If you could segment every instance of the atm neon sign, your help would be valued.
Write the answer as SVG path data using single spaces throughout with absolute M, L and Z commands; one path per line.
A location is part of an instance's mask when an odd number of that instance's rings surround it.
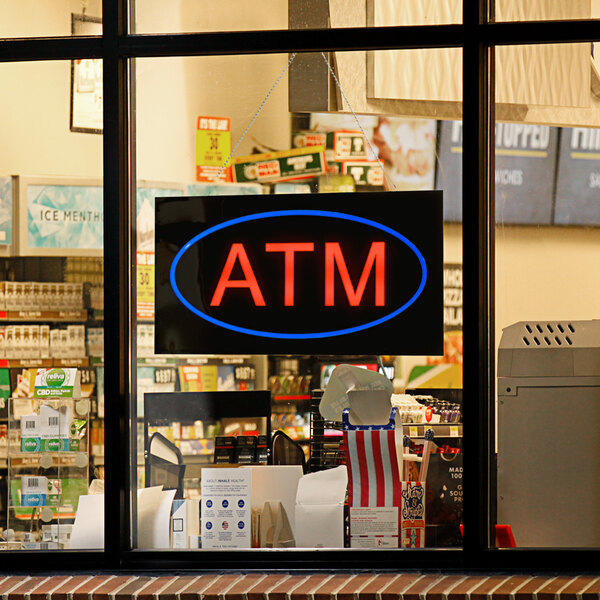
M 237 333 L 265 338 L 299 340 L 330 338 L 364 331 L 393 319 L 413 305 L 425 288 L 428 273 L 425 258 L 416 246 L 402 234 L 386 225 L 360 216 L 332 211 L 303 209 L 299 210 L 278 210 L 246 215 L 225 221 L 206 229 L 183 245 L 171 263 L 169 274 L 172 291 L 183 305 L 193 313 L 208 322 Z M 386 237 L 403 246 L 418 264 L 420 271 L 419 283 L 407 299 L 382 316 L 362 324 L 325 331 L 304 332 L 286 331 L 269 331 L 247 327 L 232 323 L 208 314 L 209 309 L 220 309 L 231 294 L 246 294 L 248 305 L 266 310 L 275 302 L 292 310 L 297 306 L 297 267 L 316 256 L 324 258 L 319 270 L 323 275 L 322 285 L 315 286 L 323 296 L 319 301 L 322 307 L 335 307 L 345 301 L 351 310 L 365 304 L 366 289 L 372 284 L 372 306 L 380 310 L 386 306 L 386 273 L 390 274 L 386 246 L 392 242 L 379 239 L 371 240 L 358 278 L 352 278 L 342 244 L 332 238 L 313 242 L 301 241 L 263 241 L 261 256 L 251 254 L 243 240 L 230 241 L 226 248 L 226 256 L 214 288 L 208 291 L 208 307 L 202 310 L 183 295 L 177 283 L 177 267 L 185 255 L 198 244 L 221 231 L 244 224 L 284 218 L 293 218 L 306 217 L 353 222 L 367 227 L 366 231 L 376 230 L 376 237 Z M 267 297 L 259 281 L 256 266 L 265 256 L 280 256 L 278 271 L 270 273 L 269 277 L 283 280 L 282 297 Z M 340 283 L 344 293 L 335 295 Z
M 364 293 L 371 269 L 375 267 L 375 306 L 385 306 L 385 242 L 373 241 L 357 287 L 354 289 L 339 242 L 324 242 L 325 265 L 324 306 L 335 306 L 335 272 L 337 268 L 343 284 L 350 306 L 359 306 Z M 255 306 L 267 306 L 243 243 L 232 243 L 231 248 L 210 305 L 219 306 L 227 288 L 248 288 Z M 295 252 L 314 252 L 315 247 L 314 243 L 265 243 L 265 252 L 281 252 L 284 256 L 284 305 L 290 307 L 295 306 Z M 232 279 L 231 275 L 237 261 L 245 276 L 241 279 Z

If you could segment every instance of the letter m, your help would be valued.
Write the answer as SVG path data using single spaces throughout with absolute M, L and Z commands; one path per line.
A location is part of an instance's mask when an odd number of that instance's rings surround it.
M 334 306 L 335 272 L 336 265 L 339 272 L 350 306 L 359 306 L 371 272 L 375 266 L 375 306 L 383 306 L 385 302 L 385 242 L 372 242 L 356 291 L 353 286 L 340 245 L 336 242 L 325 242 L 325 306 Z

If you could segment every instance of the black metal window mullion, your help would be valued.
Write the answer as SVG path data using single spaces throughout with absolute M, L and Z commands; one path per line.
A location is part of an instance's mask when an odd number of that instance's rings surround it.
M 120 37 L 126 34 L 127 20 L 127 0 L 104 0 L 103 5 L 103 49 L 104 171 L 105 333 L 105 487 L 105 565 L 117 569 L 121 563 L 121 553 L 130 548 L 131 512 L 130 458 L 131 452 L 128 403 L 131 391 L 131 316 L 130 311 L 132 282 L 130 226 L 130 163 L 128 71 L 127 59 L 119 54 L 118 46 Z
M 463 50 L 463 221 L 464 322 L 463 409 L 464 491 L 464 557 L 467 564 L 474 565 L 482 552 L 490 547 L 491 538 L 489 513 L 490 445 L 490 407 L 493 396 L 493 287 L 491 283 L 493 272 L 493 223 L 490 187 L 491 178 L 493 109 L 493 97 L 491 93 L 493 60 L 485 34 L 488 11 L 487 0 L 463 3 L 465 43 Z

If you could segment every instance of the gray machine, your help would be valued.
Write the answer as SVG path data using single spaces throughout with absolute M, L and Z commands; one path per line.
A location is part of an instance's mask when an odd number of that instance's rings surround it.
M 498 356 L 498 523 L 511 524 L 518 547 L 600 547 L 600 320 L 586 321 L 538 321 L 520 322 L 503 329 Z

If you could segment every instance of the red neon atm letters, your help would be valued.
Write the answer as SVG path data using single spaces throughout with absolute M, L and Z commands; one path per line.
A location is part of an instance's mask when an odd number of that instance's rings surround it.
M 337 268 L 350 306 L 359 306 L 363 296 L 371 271 L 375 270 L 375 306 L 385 306 L 385 242 L 372 242 L 356 290 L 353 285 L 339 242 L 325 242 L 325 285 L 324 302 L 325 306 L 335 306 L 335 273 Z M 220 306 L 225 292 L 229 288 L 248 288 L 255 306 L 266 306 L 265 301 L 243 243 L 233 243 L 211 301 L 210 306 Z M 314 252 L 314 243 L 265 243 L 265 252 L 283 252 L 284 272 L 284 306 L 295 306 L 295 263 L 296 253 Z M 237 260 L 244 275 L 244 279 L 231 279 L 232 273 Z

